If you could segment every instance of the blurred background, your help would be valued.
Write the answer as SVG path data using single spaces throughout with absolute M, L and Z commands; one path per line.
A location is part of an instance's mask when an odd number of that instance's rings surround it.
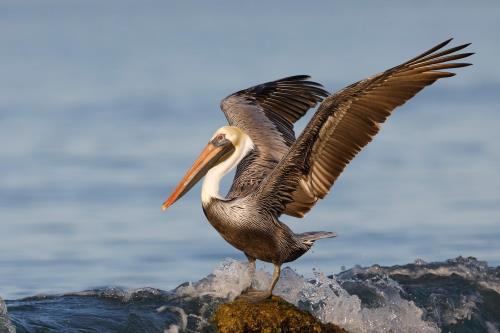
M 289 266 L 307 275 L 314 266 L 331 274 L 354 265 L 403 264 L 419 258 L 429 261 L 472 255 L 493 265 L 500 265 L 500 113 L 500 42 L 500 2 L 432 1 L 406 2 L 380 1 L 374 2 L 298 1 L 276 2 L 192 1 L 56 0 L 38 1 L 0 0 L 0 296 L 10 299 L 40 293 L 66 292 L 107 285 L 132 287 L 149 286 L 167 289 L 208 274 L 225 256 L 243 259 L 243 255 L 226 243 L 203 217 L 198 186 L 164 214 L 160 206 L 215 130 L 227 123 L 218 106 L 224 96 L 252 85 L 296 74 L 309 74 L 331 91 L 398 64 L 453 36 L 455 45 L 472 41 L 474 66 L 457 70 L 458 76 L 437 82 L 394 113 L 376 138 L 345 171 L 330 195 L 303 219 L 283 218 L 294 231 L 326 230 L 338 232 L 339 238 L 318 242 L 310 252 Z M 296 126 L 300 132 L 310 115 Z

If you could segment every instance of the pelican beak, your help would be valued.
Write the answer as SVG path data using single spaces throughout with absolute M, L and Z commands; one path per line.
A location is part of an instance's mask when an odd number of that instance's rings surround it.
M 223 161 L 228 154 L 234 150 L 234 146 L 230 145 L 216 145 L 210 141 L 200 155 L 179 183 L 170 196 L 162 205 L 161 209 L 165 210 L 169 207 L 191 189 L 212 167 Z

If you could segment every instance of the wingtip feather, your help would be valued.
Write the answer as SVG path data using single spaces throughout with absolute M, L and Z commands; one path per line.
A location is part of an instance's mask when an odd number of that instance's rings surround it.
M 454 38 L 452 37 L 440 43 L 431 49 L 432 51 L 433 49 L 433 52 L 442 48 L 449 44 Z

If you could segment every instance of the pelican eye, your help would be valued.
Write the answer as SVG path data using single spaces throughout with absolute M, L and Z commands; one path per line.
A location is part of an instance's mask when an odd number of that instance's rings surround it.
M 218 146 L 222 146 L 226 144 L 229 140 L 227 140 L 225 134 L 219 134 L 213 138 L 211 142 L 215 145 Z

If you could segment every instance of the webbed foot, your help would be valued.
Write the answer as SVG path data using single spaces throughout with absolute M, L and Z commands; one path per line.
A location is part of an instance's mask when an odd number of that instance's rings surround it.
M 243 289 L 240 295 L 240 296 L 246 294 L 250 292 L 254 292 L 259 290 L 254 288 L 251 285 L 247 287 L 248 288 Z
M 238 300 L 245 300 L 249 302 L 256 303 L 271 297 L 272 293 L 268 290 L 257 290 L 251 287 L 246 289 L 241 295 L 236 298 Z

